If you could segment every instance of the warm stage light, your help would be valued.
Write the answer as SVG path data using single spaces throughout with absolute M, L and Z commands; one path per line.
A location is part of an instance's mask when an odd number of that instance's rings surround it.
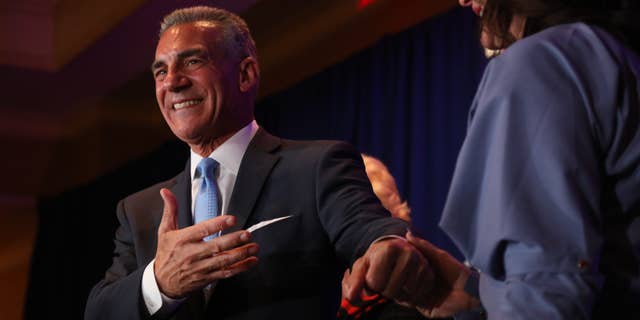
M 359 0 L 358 3 L 358 9 L 363 9 L 373 3 L 376 0 Z

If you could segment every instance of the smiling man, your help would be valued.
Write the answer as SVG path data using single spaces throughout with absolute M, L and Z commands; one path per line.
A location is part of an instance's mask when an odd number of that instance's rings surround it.
M 413 292 L 428 292 L 432 274 L 424 257 L 406 240 L 387 236 L 405 235 L 407 224 L 391 217 L 376 198 L 367 179 L 359 153 L 347 143 L 332 141 L 291 141 L 272 136 L 256 124 L 253 111 L 260 75 L 254 42 L 244 21 L 227 11 L 208 7 L 195 7 L 175 11 L 164 18 L 152 68 L 159 108 L 172 132 L 190 147 L 191 155 L 184 171 L 172 179 L 150 187 L 126 198 L 118 204 L 117 215 L 120 225 L 116 233 L 112 265 L 90 294 L 85 315 L 87 319 L 298 319 L 327 319 L 335 316 L 340 294 L 339 280 L 343 269 L 364 254 L 368 271 L 381 281 L 369 285 L 372 289 L 410 304 L 424 298 Z M 247 228 L 266 221 L 271 223 L 249 232 Z
M 156 49 L 156 60 L 151 67 L 156 83 L 156 95 L 159 107 L 166 121 L 176 136 L 188 144 L 193 151 L 203 156 L 207 156 L 239 129 L 249 124 L 253 119 L 253 104 L 258 84 L 258 66 L 253 46 L 249 46 L 244 50 L 248 56 L 240 57 L 243 48 L 233 48 L 236 44 L 230 42 L 234 39 L 227 39 L 222 28 L 212 21 L 198 21 L 191 23 L 183 23 L 164 30 Z M 226 44 L 214 43 L 210 39 L 217 39 Z M 239 63 L 228 63 L 234 59 Z

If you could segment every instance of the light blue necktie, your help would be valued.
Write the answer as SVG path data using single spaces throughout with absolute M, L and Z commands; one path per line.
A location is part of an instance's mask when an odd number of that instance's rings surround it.
M 196 224 L 203 221 L 216 217 L 219 213 L 218 196 L 218 188 L 214 174 L 215 170 L 220 165 L 217 161 L 211 158 L 203 158 L 197 166 L 196 171 L 202 178 L 202 182 L 195 200 L 194 213 L 194 219 Z M 202 240 L 208 241 L 219 235 L 215 234 L 206 237 Z

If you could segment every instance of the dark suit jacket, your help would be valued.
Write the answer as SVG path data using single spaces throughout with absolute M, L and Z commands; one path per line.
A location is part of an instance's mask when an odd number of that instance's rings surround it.
M 343 270 L 367 249 L 371 242 L 381 236 L 389 234 L 405 234 L 407 226 L 400 220 L 391 218 L 374 195 L 364 170 L 359 153 L 347 143 L 327 141 L 295 141 L 279 139 L 260 129 L 249 145 L 241 163 L 227 212 L 237 217 L 237 226 L 227 232 L 243 229 L 261 221 L 288 215 L 295 216 L 253 232 L 252 239 L 260 245 L 259 264 L 249 271 L 228 279 L 218 281 L 209 303 L 205 306 L 201 292 L 194 293 L 170 316 L 163 310 L 153 316 L 157 318 L 190 319 L 322 319 L 335 318 L 340 296 L 339 281 Z M 157 230 L 161 217 L 163 206 L 159 191 L 163 187 L 171 189 L 178 199 L 178 223 L 180 228 L 192 225 L 189 163 L 186 169 L 176 177 L 129 196 L 119 203 L 117 213 L 120 225 L 116 232 L 113 264 L 107 271 L 104 279 L 93 288 L 88 298 L 85 319 L 138 319 L 148 317 L 141 293 L 141 281 L 144 268 L 154 258 L 157 244 Z

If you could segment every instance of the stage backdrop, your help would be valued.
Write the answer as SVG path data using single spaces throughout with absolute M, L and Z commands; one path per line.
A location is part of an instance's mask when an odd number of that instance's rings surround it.
M 455 9 L 398 34 L 386 37 L 372 47 L 283 92 L 263 100 L 257 106 L 257 121 L 272 133 L 289 138 L 312 138 L 348 140 L 362 151 L 381 158 L 395 176 L 402 194 L 409 202 L 415 227 L 423 236 L 451 251 L 456 251 L 437 226 L 457 154 L 465 133 L 467 111 L 486 61 L 478 45 L 476 20 L 468 10 Z M 147 156 L 132 162 L 122 168 L 91 183 L 53 198 L 40 199 L 38 234 L 35 247 L 25 308 L 25 319 L 41 319 L 51 317 L 52 312 L 60 319 L 81 319 L 89 289 L 100 279 L 111 262 L 112 240 L 116 225 L 115 209 L 118 199 L 152 184 L 169 178 L 184 168 L 189 152 L 182 143 L 171 141 Z
M 409 203 L 414 226 L 421 235 L 458 255 L 457 251 L 437 225 L 444 203 L 458 152 L 466 131 L 467 113 L 486 62 L 478 41 L 477 20 L 469 10 L 458 8 L 399 34 L 386 37 L 373 47 L 339 64 L 332 67 L 290 89 L 260 101 L 257 110 L 257 121 L 274 134 L 289 138 L 304 139 L 339 139 L 349 141 L 362 151 L 377 157 L 385 162 L 396 179 L 401 194 Z

